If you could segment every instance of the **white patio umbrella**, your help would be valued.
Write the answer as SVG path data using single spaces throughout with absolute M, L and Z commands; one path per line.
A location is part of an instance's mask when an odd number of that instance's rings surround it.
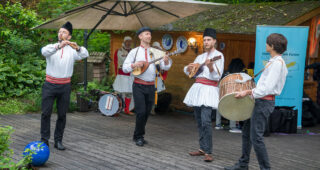
M 91 29 L 114 30 L 136 30 L 143 26 L 148 26 L 151 28 L 155 28 L 172 22 L 177 20 L 206 10 L 215 5 L 227 5 L 220 3 L 214 3 L 190 0 L 96 0 L 79 7 L 66 12 L 59 17 L 38 26 L 35 28 L 60 28 L 66 21 L 70 21 L 73 25 L 73 29 Z

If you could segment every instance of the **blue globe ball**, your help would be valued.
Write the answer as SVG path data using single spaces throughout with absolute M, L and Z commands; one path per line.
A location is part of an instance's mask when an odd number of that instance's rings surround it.
M 35 166 L 40 166 L 44 164 L 49 159 L 50 151 L 48 146 L 44 143 L 40 141 L 34 141 L 32 142 L 31 142 L 25 147 L 23 155 L 25 156 L 30 154 L 28 153 L 30 152 L 26 152 L 27 149 L 29 149 L 35 152 L 32 156 L 32 160 L 31 164 Z

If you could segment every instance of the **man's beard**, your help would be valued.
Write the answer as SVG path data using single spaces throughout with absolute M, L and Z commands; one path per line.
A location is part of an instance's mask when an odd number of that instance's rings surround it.
M 152 39 L 148 40 L 150 39 L 146 39 L 145 38 L 144 43 L 150 44 L 151 40 Z
M 205 47 L 204 49 L 205 51 L 209 51 L 213 49 L 214 47 L 214 45 L 210 45 L 209 47 Z

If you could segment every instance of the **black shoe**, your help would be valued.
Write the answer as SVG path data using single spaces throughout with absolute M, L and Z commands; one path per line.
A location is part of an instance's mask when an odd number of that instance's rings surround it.
M 56 141 L 54 147 L 58 149 L 59 150 L 65 150 L 65 148 L 62 143 L 61 141 L 57 141 L 57 143 Z
M 143 143 L 146 144 L 148 144 L 148 142 L 144 139 L 143 138 Z
M 229 167 L 225 167 L 224 170 L 248 170 L 248 166 L 242 166 L 238 163 L 237 163 L 233 166 Z
M 49 148 L 49 144 L 48 140 L 44 139 L 41 139 L 41 143 L 42 142 L 48 146 Z
M 141 146 L 141 148 L 144 144 L 144 140 L 141 138 L 142 139 L 138 139 L 135 141 L 137 146 Z

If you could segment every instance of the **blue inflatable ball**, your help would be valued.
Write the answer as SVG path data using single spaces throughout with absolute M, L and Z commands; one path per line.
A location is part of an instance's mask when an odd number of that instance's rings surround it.
M 49 159 L 50 151 L 48 146 L 44 143 L 40 141 L 34 141 L 30 143 L 25 147 L 23 155 L 25 156 L 30 154 L 29 153 L 29 152 L 25 150 L 29 149 L 35 152 L 36 153 L 32 154 L 32 160 L 31 164 L 34 166 L 40 166 L 44 164 Z

